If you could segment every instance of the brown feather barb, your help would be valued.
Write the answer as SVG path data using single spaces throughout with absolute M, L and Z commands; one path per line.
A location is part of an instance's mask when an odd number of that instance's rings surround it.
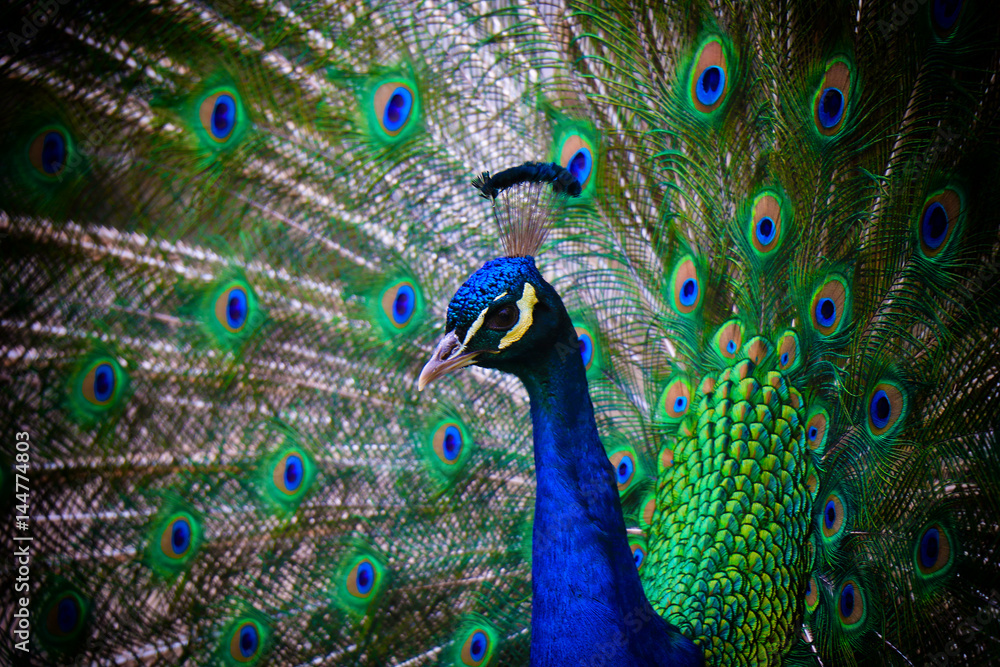
M 567 170 L 555 163 L 539 163 L 527 162 L 520 166 L 507 169 L 493 176 L 488 172 L 484 172 L 472 181 L 473 186 L 480 190 L 483 197 L 493 200 L 493 212 L 499 228 L 501 241 L 505 256 L 512 257 L 535 256 L 547 237 L 550 224 L 550 216 L 557 203 L 558 196 L 564 194 L 575 197 L 581 193 L 581 186 L 575 177 Z M 545 187 L 551 183 L 552 188 Z

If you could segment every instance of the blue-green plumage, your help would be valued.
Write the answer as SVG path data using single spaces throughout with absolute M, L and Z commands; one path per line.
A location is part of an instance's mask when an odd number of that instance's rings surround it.
M 888 3 L 838 0 L 509 3 L 501 6 L 417 0 L 352 3 L 123 0 L 3 5 L 0 113 L 0 422 L 10 427 L 1 456 L 0 509 L 12 519 L 6 550 L 30 549 L 29 563 L 7 563 L 13 585 L 0 590 L 0 664 L 100 664 L 575 665 L 699 662 L 715 665 L 989 664 L 997 652 L 1000 472 L 997 438 L 1000 308 L 999 19 L 985 0 Z

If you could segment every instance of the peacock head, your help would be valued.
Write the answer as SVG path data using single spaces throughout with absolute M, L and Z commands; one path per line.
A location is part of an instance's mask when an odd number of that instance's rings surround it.
M 471 365 L 497 369 L 520 376 L 527 370 L 534 367 L 558 345 L 576 341 L 573 325 L 558 294 L 541 276 L 532 259 L 547 235 L 548 214 L 553 204 L 551 197 L 563 194 L 578 196 L 581 186 L 572 174 L 555 164 L 528 163 L 491 176 L 486 172 L 472 183 L 488 198 L 492 198 L 507 256 L 488 261 L 462 285 L 449 304 L 446 323 L 446 334 L 419 375 L 418 386 L 421 390 L 433 380 L 461 368 Z

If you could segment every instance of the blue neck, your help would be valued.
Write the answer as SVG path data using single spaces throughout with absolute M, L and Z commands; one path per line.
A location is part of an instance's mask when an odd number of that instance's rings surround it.
M 702 665 L 701 651 L 654 612 L 643 591 L 628 542 L 613 470 L 599 438 L 581 357 L 563 345 L 556 345 L 545 361 L 521 376 L 530 396 L 537 484 L 532 563 L 532 667 L 585 664 L 594 656 L 607 656 L 606 665 Z

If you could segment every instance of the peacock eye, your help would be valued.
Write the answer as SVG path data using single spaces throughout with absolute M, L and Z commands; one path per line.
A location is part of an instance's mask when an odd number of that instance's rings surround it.
M 508 304 L 491 314 L 487 319 L 486 324 L 489 329 L 501 331 L 505 331 L 511 329 L 517 322 L 519 318 L 519 312 L 515 305 Z

